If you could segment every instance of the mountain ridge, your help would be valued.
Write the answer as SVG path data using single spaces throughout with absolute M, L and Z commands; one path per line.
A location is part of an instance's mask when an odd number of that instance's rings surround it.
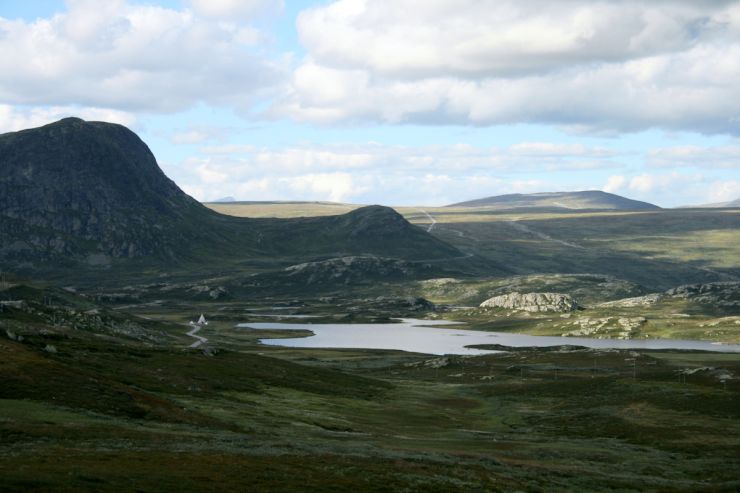
M 445 207 L 493 207 L 504 210 L 511 209 L 548 209 L 571 210 L 660 210 L 658 206 L 648 203 L 597 190 L 589 190 L 587 191 L 565 192 L 544 192 L 528 194 L 508 194 L 488 197 L 451 204 Z
M 411 224 L 393 210 L 382 206 L 364 207 L 344 215 L 297 219 L 251 219 L 226 216 L 213 211 L 186 194 L 162 172 L 148 146 L 132 131 L 121 125 L 67 118 L 44 126 L 0 135 L 0 161 L 4 172 L 0 178 L 0 232 L 4 240 L 0 248 L 0 265 L 33 271 L 50 267 L 106 267 L 120 260 L 135 260 L 161 267 L 192 262 L 232 263 L 251 258 L 274 259 L 279 256 L 301 261 L 349 255 L 367 254 L 411 260 L 429 257 L 442 258 L 461 255 L 458 250 Z

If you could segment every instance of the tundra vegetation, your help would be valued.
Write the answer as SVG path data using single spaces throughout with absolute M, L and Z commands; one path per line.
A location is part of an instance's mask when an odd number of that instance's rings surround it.
M 588 194 L 588 210 L 567 209 L 550 202 L 513 210 L 494 206 L 396 209 L 320 203 L 235 203 L 202 205 L 189 198 L 162 174 L 149 150 L 134 134 L 120 126 L 69 119 L 45 127 L 0 136 L 0 155 L 7 170 L 0 183 L 0 491 L 316 491 L 737 491 L 740 487 L 740 353 L 663 350 L 591 350 L 573 345 L 571 336 L 625 339 L 682 338 L 710 340 L 718 345 L 740 341 L 740 209 L 622 210 L 601 206 L 619 199 Z M 387 350 L 296 348 L 260 344 L 260 339 L 311 336 L 306 330 L 260 330 L 237 328 L 241 322 L 288 321 L 307 316 L 311 323 L 387 322 L 404 317 L 462 321 L 467 329 L 560 336 L 563 345 L 547 348 L 480 347 L 501 352 L 475 356 L 435 355 Z M 210 321 L 195 333 L 191 323 L 203 315 Z

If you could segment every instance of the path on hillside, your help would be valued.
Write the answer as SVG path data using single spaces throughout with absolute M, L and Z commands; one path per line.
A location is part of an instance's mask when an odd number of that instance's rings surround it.
M 518 222 L 520 218 L 513 218 L 505 222 L 518 231 L 533 235 L 543 240 L 550 241 L 572 248 L 579 249 L 587 249 L 581 245 L 554 238 L 546 234 L 532 229 L 525 225 Z
M 193 348 L 197 348 L 201 345 L 206 343 L 209 340 L 206 338 L 195 334 L 201 330 L 202 326 L 197 325 L 191 329 L 187 334 L 188 336 L 198 339 L 188 347 Z
M 431 232 L 434 228 L 437 223 L 437 222 L 427 211 L 422 209 L 417 209 L 420 211 L 428 218 L 431 222 L 427 228 L 427 232 Z
M 454 260 L 458 260 L 467 259 L 473 257 L 475 253 L 466 253 L 460 256 L 450 257 L 439 259 L 431 259 L 415 260 L 410 262 L 417 263 L 432 263 L 445 262 Z M 429 233 L 432 231 L 437 224 L 437 222 L 435 218 L 425 210 L 420 208 L 416 210 L 418 210 L 424 214 L 431 222 L 428 226 L 426 231 Z M 461 232 L 457 232 L 462 238 L 463 234 Z

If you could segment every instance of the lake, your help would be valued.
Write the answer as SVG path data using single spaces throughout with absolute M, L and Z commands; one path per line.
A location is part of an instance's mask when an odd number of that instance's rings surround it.
M 572 337 L 539 336 L 511 333 L 475 331 L 448 327 L 462 324 L 457 322 L 413 319 L 401 319 L 399 323 L 332 324 L 252 322 L 237 324 L 238 328 L 265 330 L 310 330 L 314 335 L 300 338 L 262 339 L 262 344 L 279 346 L 321 348 L 342 348 L 398 350 L 439 355 L 445 354 L 474 355 L 493 353 L 498 351 L 483 350 L 466 347 L 471 345 L 492 344 L 513 347 L 541 347 L 571 345 L 602 349 L 667 349 L 700 350 L 718 352 L 740 352 L 740 345 L 717 344 L 705 341 L 664 339 L 637 339 L 633 340 L 599 339 Z

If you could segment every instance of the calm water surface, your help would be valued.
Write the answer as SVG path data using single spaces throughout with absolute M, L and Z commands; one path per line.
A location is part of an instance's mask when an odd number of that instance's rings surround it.
M 625 340 L 543 336 L 533 336 L 524 334 L 474 331 L 447 327 L 453 325 L 461 325 L 457 322 L 409 319 L 401 319 L 400 323 L 360 324 L 263 323 L 258 322 L 237 324 L 241 328 L 249 329 L 290 330 L 307 330 L 315 334 L 310 337 L 278 339 L 261 339 L 262 344 L 293 347 L 387 349 L 440 355 L 444 354 L 475 355 L 496 352 L 465 347 L 470 345 L 493 344 L 514 347 L 541 347 L 565 345 L 574 345 L 593 348 L 644 349 L 677 349 L 740 353 L 740 345 L 717 344 L 705 341 L 665 339 Z

